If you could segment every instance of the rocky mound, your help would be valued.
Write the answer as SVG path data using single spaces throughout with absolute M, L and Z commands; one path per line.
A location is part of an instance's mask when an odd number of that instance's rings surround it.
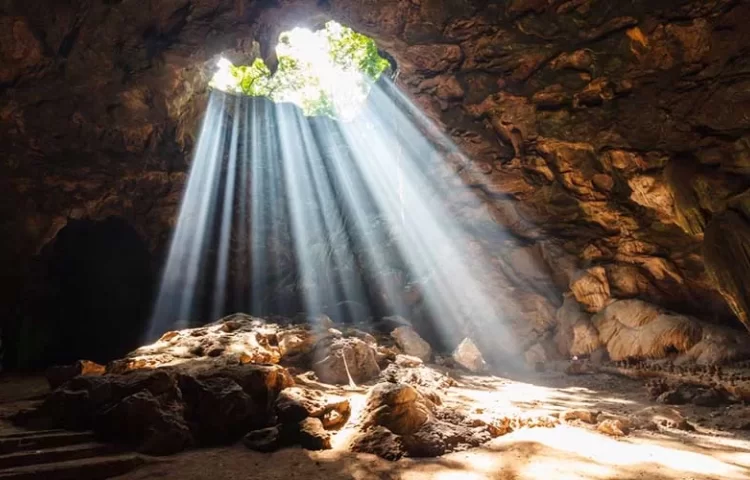
M 441 408 L 439 395 L 421 393 L 416 387 L 407 384 L 379 383 L 369 391 L 362 422 L 359 427 L 359 432 L 352 442 L 351 447 L 352 451 L 372 453 L 388 459 L 397 459 L 403 456 L 422 457 L 438 456 L 450 452 L 477 446 L 491 439 L 489 425 L 474 422 L 461 414 Z
M 125 374 L 81 375 L 66 382 L 49 396 L 36 414 L 55 427 L 76 430 L 92 429 L 103 440 L 127 444 L 144 453 L 155 454 L 171 454 L 193 445 L 210 445 L 235 440 L 250 429 L 266 425 L 273 420 L 273 403 L 281 391 L 294 383 L 290 374 L 281 366 L 248 364 L 212 368 L 166 367 L 150 370 L 131 371 Z
M 37 411 L 18 419 L 57 428 L 93 430 L 101 439 L 126 444 L 145 454 L 170 454 L 189 447 L 230 443 L 241 438 L 249 448 L 268 452 L 294 443 L 313 450 L 331 448 L 332 432 L 348 422 L 352 410 L 349 399 L 306 385 L 295 385 L 294 371 L 321 384 L 356 386 L 378 379 L 382 382 L 371 389 L 366 414 L 370 419 L 362 424 L 357 450 L 370 451 L 365 446 L 380 427 L 391 430 L 405 448 L 382 454 L 387 457 L 437 455 L 487 440 L 486 428 L 477 430 L 463 418 L 453 417 L 436 407 L 440 402 L 436 391 L 451 385 L 452 379 L 424 365 L 422 358 L 403 354 L 401 349 L 431 359 L 431 347 L 407 325 L 395 326 L 387 335 L 341 326 L 339 330 L 328 317 L 319 317 L 313 323 L 294 324 L 286 318 L 274 323 L 237 313 L 204 327 L 167 332 L 157 341 L 103 367 L 87 361 L 48 370 L 48 379 L 54 391 Z M 467 340 L 463 352 L 456 351 L 454 361 L 467 363 L 484 364 L 476 347 Z M 408 428 L 374 413 L 398 405 L 396 415 L 410 423 Z

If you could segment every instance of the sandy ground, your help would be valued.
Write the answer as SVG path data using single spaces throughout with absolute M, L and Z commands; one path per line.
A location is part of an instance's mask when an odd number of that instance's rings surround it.
M 750 420 L 750 407 L 738 406 L 711 408 L 691 406 L 676 407 L 697 429 L 693 432 L 665 429 L 655 432 L 640 431 L 620 438 L 606 436 L 587 426 L 560 425 L 553 428 L 524 428 L 496 439 L 480 448 L 429 459 L 405 459 L 392 463 L 369 454 L 354 454 L 345 450 L 348 428 L 343 429 L 337 436 L 330 451 L 314 452 L 291 448 L 270 454 L 251 452 L 241 446 L 193 451 L 162 460 L 124 476 L 119 480 L 174 479 L 194 480 L 203 479 L 394 479 L 414 480 L 431 479 L 520 479 L 625 479 L 672 480 L 707 479 L 740 480 L 750 479 L 750 431 L 717 429 L 716 425 L 738 425 L 746 414 Z M 457 385 L 446 392 L 445 404 L 489 417 L 506 415 L 539 416 L 572 408 L 587 408 L 611 413 L 628 414 L 656 404 L 649 400 L 641 382 L 603 374 L 572 377 L 558 372 L 536 374 L 521 381 L 489 376 L 458 376 Z M 350 391 L 346 392 L 328 387 L 336 393 L 349 395 L 354 405 L 352 422 L 356 422 L 356 413 L 364 394 Z
M 346 451 L 345 446 L 367 388 L 346 389 L 317 385 L 334 393 L 346 395 L 352 400 L 353 414 L 349 424 L 335 436 L 332 450 L 319 452 L 290 448 L 271 454 L 252 453 L 241 445 L 191 451 L 170 457 L 156 459 L 138 470 L 117 478 L 123 480 L 168 479 L 196 480 L 201 479 L 401 479 L 410 480 L 433 479 L 617 479 L 670 480 L 707 479 L 750 480 L 750 430 L 743 430 L 750 421 L 750 407 L 739 405 L 712 408 L 689 405 L 676 407 L 697 430 L 690 432 L 663 428 L 658 431 L 639 431 L 617 439 L 598 433 L 591 426 L 565 424 L 550 428 L 524 428 L 497 438 L 480 448 L 429 459 L 404 459 L 392 463 L 369 454 L 356 454 Z M 656 404 L 650 401 L 641 382 L 605 374 L 570 376 L 555 372 L 541 373 L 519 379 L 491 376 L 466 376 L 451 372 L 458 384 L 445 392 L 445 404 L 487 418 L 508 415 L 536 417 L 573 408 L 583 408 L 617 414 L 628 414 Z M 38 379 L 17 379 L 10 383 L 0 381 L 0 415 L 11 410 L 10 405 L 23 405 L 29 396 L 38 396 L 42 385 Z M 8 427 L 8 423 L 0 423 L 0 433 Z M 15 394 L 6 393 L 15 388 L 16 383 L 20 386 Z

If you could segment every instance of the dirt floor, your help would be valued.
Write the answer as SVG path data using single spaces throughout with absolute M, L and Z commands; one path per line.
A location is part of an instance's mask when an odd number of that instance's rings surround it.
M 144 467 L 118 478 L 122 480 L 171 479 L 350 479 L 556 479 L 718 479 L 750 479 L 750 406 L 736 404 L 718 407 L 700 407 L 693 405 L 666 407 L 650 401 L 642 382 L 608 374 L 570 376 L 560 372 L 535 373 L 516 379 L 497 376 L 466 375 L 448 371 L 457 383 L 444 392 L 444 404 L 487 419 L 503 417 L 536 418 L 544 426 L 519 428 L 478 448 L 434 458 L 387 461 L 372 455 L 347 452 L 346 446 L 367 388 L 342 388 L 323 385 L 310 380 L 308 384 L 350 398 L 353 408 L 352 419 L 334 438 L 332 450 L 317 452 L 291 448 L 268 454 L 253 452 L 241 445 L 192 451 L 169 457 L 154 459 Z M 614 437 L 597 432 L 594 426 L 579 422 L 556 422 L 554 417 L 569 409 L 583 409 L 627 416 L 648 407 L 675 408 L 696 429 L 688 431 L 661 426 L 653 431 L 637 430 L 625 436 Z M 13 378 L 0 382 L 0 416 L 33 403 L 45 387 L 39 378 Z M 11 426 L 2 421 L 0 433 L 7 433 Z

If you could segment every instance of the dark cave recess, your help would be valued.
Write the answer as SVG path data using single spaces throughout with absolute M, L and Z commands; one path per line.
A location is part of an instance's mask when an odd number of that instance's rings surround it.
M 37 369 L 56 364 L 67 364 L 83 358 L 103 363 L 123 355 L 139 345 L 149 317 L 153 297 L 157 284 L 151 255 L 145 242 L 123 218 L 110 217 L 100 221 L 72 219 L 43 250 L 37 259 L 35 279 L 27 295 L 31 315 L 9 342 L 6 366 L 24 369 Z

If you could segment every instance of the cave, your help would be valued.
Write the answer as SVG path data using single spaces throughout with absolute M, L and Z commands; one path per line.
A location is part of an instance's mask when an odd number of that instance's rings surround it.
M 0 333 L 0 478 L 228 478 L 253 469 L 260 476 L 297 474 L 310 478 L 449 478 L 692 478 L 741 479 L 750 477 L 750 285 L 750 79 L 750 5 L 740 1 L 454 0 L 182 0 L 30 2 L 11 0 L 0 4 Z
M 17 366 L 28 369 L 68 364 L 84 358 L 103 363 L 119 358 L 140 345 L 151 308 L 155 286 L 151 255 L 145 243 L 131 226 L 122 218 L 110 217 L 100 221 L 71 219 L 41 252 L 38 267 L 40 275 L 36 280 L 42 289 L 33 300 L 36 308 L 30 321 L 15 347 Z M 13 358 L 12 352 L 8 352 L 8 360 Z

